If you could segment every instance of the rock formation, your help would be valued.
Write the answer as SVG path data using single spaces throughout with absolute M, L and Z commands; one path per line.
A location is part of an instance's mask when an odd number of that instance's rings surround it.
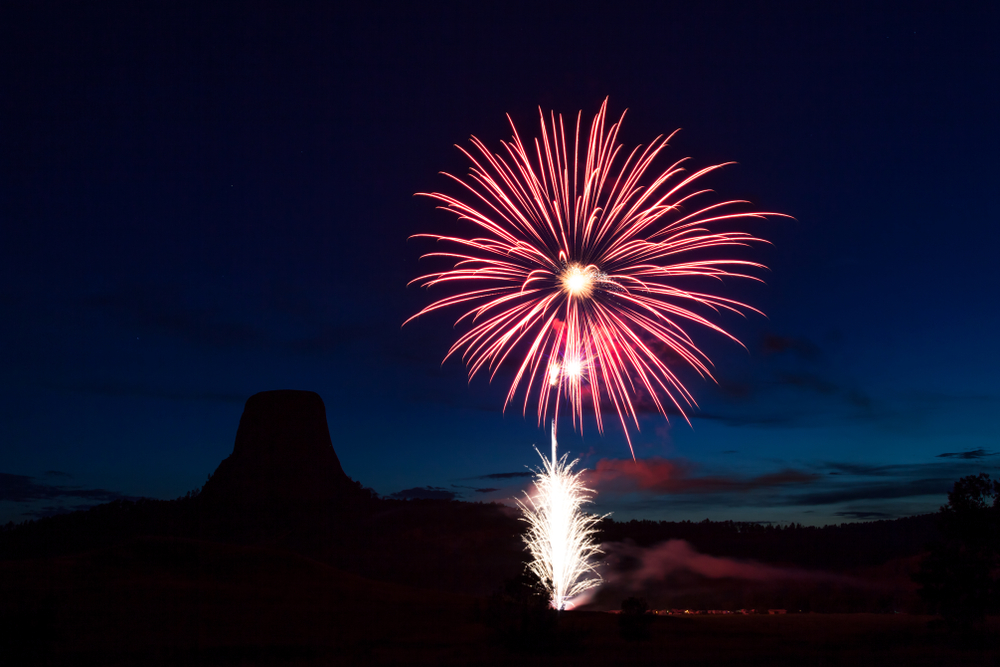
M 199 500 L 210 524 L 233 537 L 261 537 L 278 529 L 293 528 L 305 521 L 315 521 L 350 503 L 359 494 L 359 487 L 344 472 L 332 445 L 323 402 L 319 395 L 309 391 L 280 390 L 257 393 L 247 400 L 237 431 L 233 453 L 220 464 L 203 489 Z

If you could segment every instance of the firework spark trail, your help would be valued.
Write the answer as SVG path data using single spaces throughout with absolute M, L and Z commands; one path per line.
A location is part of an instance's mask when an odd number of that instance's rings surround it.
M 581 507 L 590 502 L 594 493 L 579 481 L 583 471 L 572 472 L 578 460 L 568 462 L 567 454 L 558 458 L 555 422 L 552 423 L 552 459 L 547 459 L 539 451 L 544 467 L 536 471 L 534 496 L 526 496 L 526 502 L 517 501 L 523 517 L 529 526 L 524 540 L 533 559 L 528 568 L 541 582 L 549 593 L 551 606 L 561 611 L 571 605 L 573 597 L 599 585 L 602 581 L 590 560 L 600 552 L 593 540 L 594 527 L 601 517 L 585 513 Z
M 435 301 L 412 318 L 453 305 L 469 308 L 457 321 L 471 327 L 452 345 L 445 359 L 460 351 L 472 377 L 486 369 L 492 379 L 508 357 L 518 365 L 504 404 L 505 410 L 523 383 L 525 414 L 530 396 L 537 394 L 539 424 L 551 410 L 556 420 L 562 400 L 569 402 L 574 426 L 582 428 L 584 405 L 589 398 L 599 429 L 603 431 L 601 401 L 611 401 L 632 449 L 629 423 L 640 426 L 633 396 L 644 393 L 665 417 L 672 406 L 682 414 L 697 403 L 659 351 L 665 348 L 704 378 L 713 379 L 708 358 L 696 345 L 684 326 L 693 323 L 739 341 L 698 311 L 760 312 L 736 300 L 682 287 L 679 280 L 734 277 L 760 280 L 742 271 L 765 268 L 754 261 L 706 258 L 706 251 L 762 241 L 748 233 L 714 229 L 740 219 L 782 214 L 738 211 L 744 201 L 725 201 L 697 207 L 694 200 L 711 191 L 691 186 L 725 164 L 712 165 L 687 175 L 680 160 L 642 186 L 648 171 L 671 137 L 659 137 L 646 148 L 638 147 L 621 160 L 623 145 L 616 143 L 621 120 L 606 127 L 607 99 L 593 121 L 582 154 L 580 114 L 570 149 L 562 116 L 540 114 L 541 132 L 530 152 L 511 121 L 513 137 L 496 155 L 474 136 L 471 140 L 478 154 L 459 148 L 472 163 L 467 180 L 445 174 L 466 189 L 465 199 L 441 193 L 422 193 L 476 228 L 481 236 L 420 235 L 451 247 L 423 256 L 445 258 L 453 267 L 411 281 L 425 286 L 454 285 L 463 290 Z

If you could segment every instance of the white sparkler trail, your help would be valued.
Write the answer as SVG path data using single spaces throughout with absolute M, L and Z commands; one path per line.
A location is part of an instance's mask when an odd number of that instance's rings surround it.
M 581 483 L 582 469 L 574 473 L 572 469 L 580 460 L 568 461 L 567 454 L 558 459 L 555 421 L 552 422 L 552 459 L 547 459 L 539 452 L 544 468 L 536 471 L 534 496 L 526 496 L 527 502 L 517 501 L 525 520 L 530 526 L 524 538 L 533 560 L 528 566 L 530 571 L 537 576 L 549 593 L 552 607 L 561 610 L 572 604 L 572 599 L 585 591 L 598 586 L 602 580 L 591 561 L 600 551 L 592 538 L 595 532 L 595 525 L 602 517 L 583 512 L 582 506 L 591 502 L 594 492 Z

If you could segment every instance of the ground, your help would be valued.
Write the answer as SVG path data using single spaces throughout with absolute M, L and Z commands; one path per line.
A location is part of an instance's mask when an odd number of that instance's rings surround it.
M 625 664 L 716 665 L 907 665 L 996 665 L 1000 660 L 1000 619 L 992 619 L 986 635 L 962 636 L 930 624 L 931 617 L 899 614 L 806 614 L 737 616 L 652 617 L 647 639 L 623 640 L 617 615 L 597 612 L 563 612 L 554 628 L 525 639 L 491 617 L 487 600 L 405 586 L 375 582 L 286 551 L 149 536 L 72 557 L 0 562 L 0 653 L 9 664 L 96 665 L 378 665 L 401 664 L 450 665 L 618 665 Z

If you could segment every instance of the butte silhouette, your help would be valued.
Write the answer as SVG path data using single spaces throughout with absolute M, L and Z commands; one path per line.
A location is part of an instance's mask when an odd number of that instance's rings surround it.
M 204 530 L 231 539 L 256 541 L 277 535 L 316 534 L 316 529 L 332 520 L 365 495 L 360 486 L 345 474 L 332 444 L 323 401 L 319 395 L 311 391 L 275 390 L 255 394 L 247 400 L 239 424 L 232 454 L 223 460 L 202 489 L 199 499 Z

